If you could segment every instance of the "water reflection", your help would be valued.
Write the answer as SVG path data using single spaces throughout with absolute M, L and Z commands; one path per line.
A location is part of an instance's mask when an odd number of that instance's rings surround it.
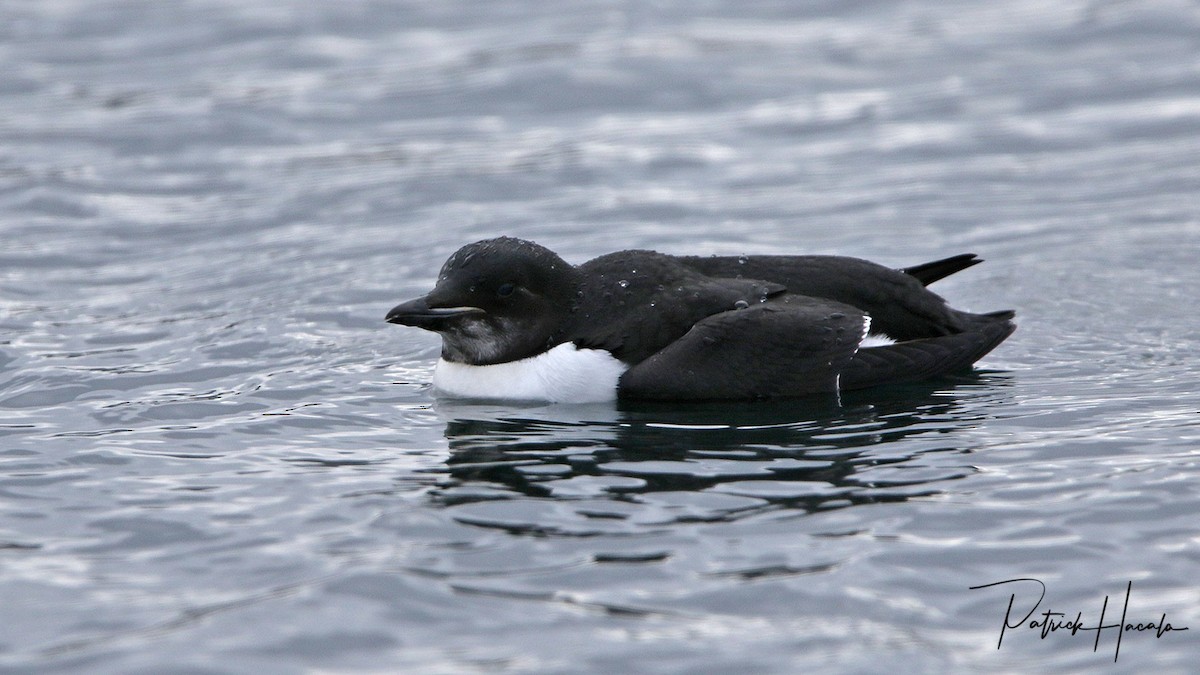
M 586 406 L 514 406 L 444 401 L 438 404 L 451 450 L 444 478 L 434 496 L 440 503 L 457 508 L 475 503 L 528 498 L 576 505 L 570 519 L 654 522 L 694 519 L 732 519 L 765 509 L 793 509 L 802 512 L 938 494 L 937 482 L 965 477 L 974 471 L 967 457 L 973 451 L 968 431 L 992 415 L 1007 399 L 1010 376 L 1000 373 L 982 373 L 950 380 L 804 400 L 676 405 L 635 403 Z M 488 503 L 469 510 L 462 520 L 518 531 L 546 533 L 548 519 L 559 523 L 550 531 L 563 532 L 563 513 L 547 505 L 536 507 Z M 566 528 L 575 533 L 595 533 L 596 527 Z M 657 505 L 650 517 L 638 506 Z

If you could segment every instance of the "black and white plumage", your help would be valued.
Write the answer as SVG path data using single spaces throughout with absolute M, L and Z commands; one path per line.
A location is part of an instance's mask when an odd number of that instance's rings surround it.
M 618 251 L 574 267 L 541 245 L 515 238 L 502 237 L 466 245 L 447 260 L 431 293 L 391 309 L 386 321 L 439 332 L 444 342 L 434 379 L 435 388 L 448 395 L 473 398 L 579 402 L 617 399 L 700 400 L 798 396 L 923 379 L 967 369 L 1013 332 L 1012 311 L 977 314 L 955 310 L 924 286 L 982 261 L 973 253 L 898 270 L 855 258 L 832 256 L 675 256 L 640 250 Z

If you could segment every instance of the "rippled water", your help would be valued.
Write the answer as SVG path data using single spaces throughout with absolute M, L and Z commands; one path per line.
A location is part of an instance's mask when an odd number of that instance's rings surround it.
M 1199 329 L 1194 317 L 1200 243 L 1200 7 L 1192 2 L 659 3 L 127 2 L 52 0 L 0 5 L 0 615 L 0 668 L 7 672 L 741 672 L 982 670 L 1188 670 L 1200 651 Z M 485 406 L 434 400 L 428 388 L 437 340 L 381 322 L 390 306 L 426 290 L 442 260 L 461 244 L 502 233 L 535 239 L 576 262 L 617 248 L 644 247 L 679 253 L 839 253 L 901 266 L 972 250 L 989 262 L 937 285 L 955 305 L 976 311 L 1016 308 L 1021 329 L 970 377 L 828 399 L 708 406 Z M 1112 622 L 1128 591 L 1128 620 L 1171 622 L 1175 632 L 1124 632 L 1116 665 L 1116 630 L 1053 633 L 999 628 L 1011 593 L 1015 620 L 1037 600 L 1033 581 L 969 591 L 969 587 L 1026 576 L 1046 583 L 1041 611 L 1081 612 L 1086 626 Z

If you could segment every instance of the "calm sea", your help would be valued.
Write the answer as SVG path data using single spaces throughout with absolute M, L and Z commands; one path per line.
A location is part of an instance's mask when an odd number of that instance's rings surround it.
M 669 673 L 1190 671 L 1200 655 L 1200 323 L 1200 5 L 1182 0 L 1042 2 L 309 2 L 298 0 L 47 0 L 0 4 L 0 671 L 16 673 Z M 462 244 L 503 233 L 537 240 L 575 263 L 621 247 L 694 254 L 834 253 L 906 266 L 970 250 L 988 261 L 935 287 L 961 309 L 1017 309 L 1020 329 L 971 376 L 826 400 L 687 406 L 484 406 L 436 400 L 428 386 L 439 344 L 433 336 L 383 323 L 388 308 L 428 290 L 442 261 Z

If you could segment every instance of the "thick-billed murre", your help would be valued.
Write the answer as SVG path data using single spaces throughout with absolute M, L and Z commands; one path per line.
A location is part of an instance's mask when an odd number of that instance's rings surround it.
M 620 398 L 672 400 L 737 399 L 796 396 L 923 379 L 966 369 L 995 347 L 1015 330 L 1012 310 L 978 314 L 953 309 L 925 286 L 982 261 L 971 253 L 897 270 L 855 258 L 832 256 L 673 256 L 645 250 L 618 251 L 574 267 L 538 243 L 502 236 L 464 246 L 447 260 L 431 293 L 392 308 L 386 321 L 438 332 L 444 341 L 433 386 L 444 394 L 465 398 L 586 402 Z

